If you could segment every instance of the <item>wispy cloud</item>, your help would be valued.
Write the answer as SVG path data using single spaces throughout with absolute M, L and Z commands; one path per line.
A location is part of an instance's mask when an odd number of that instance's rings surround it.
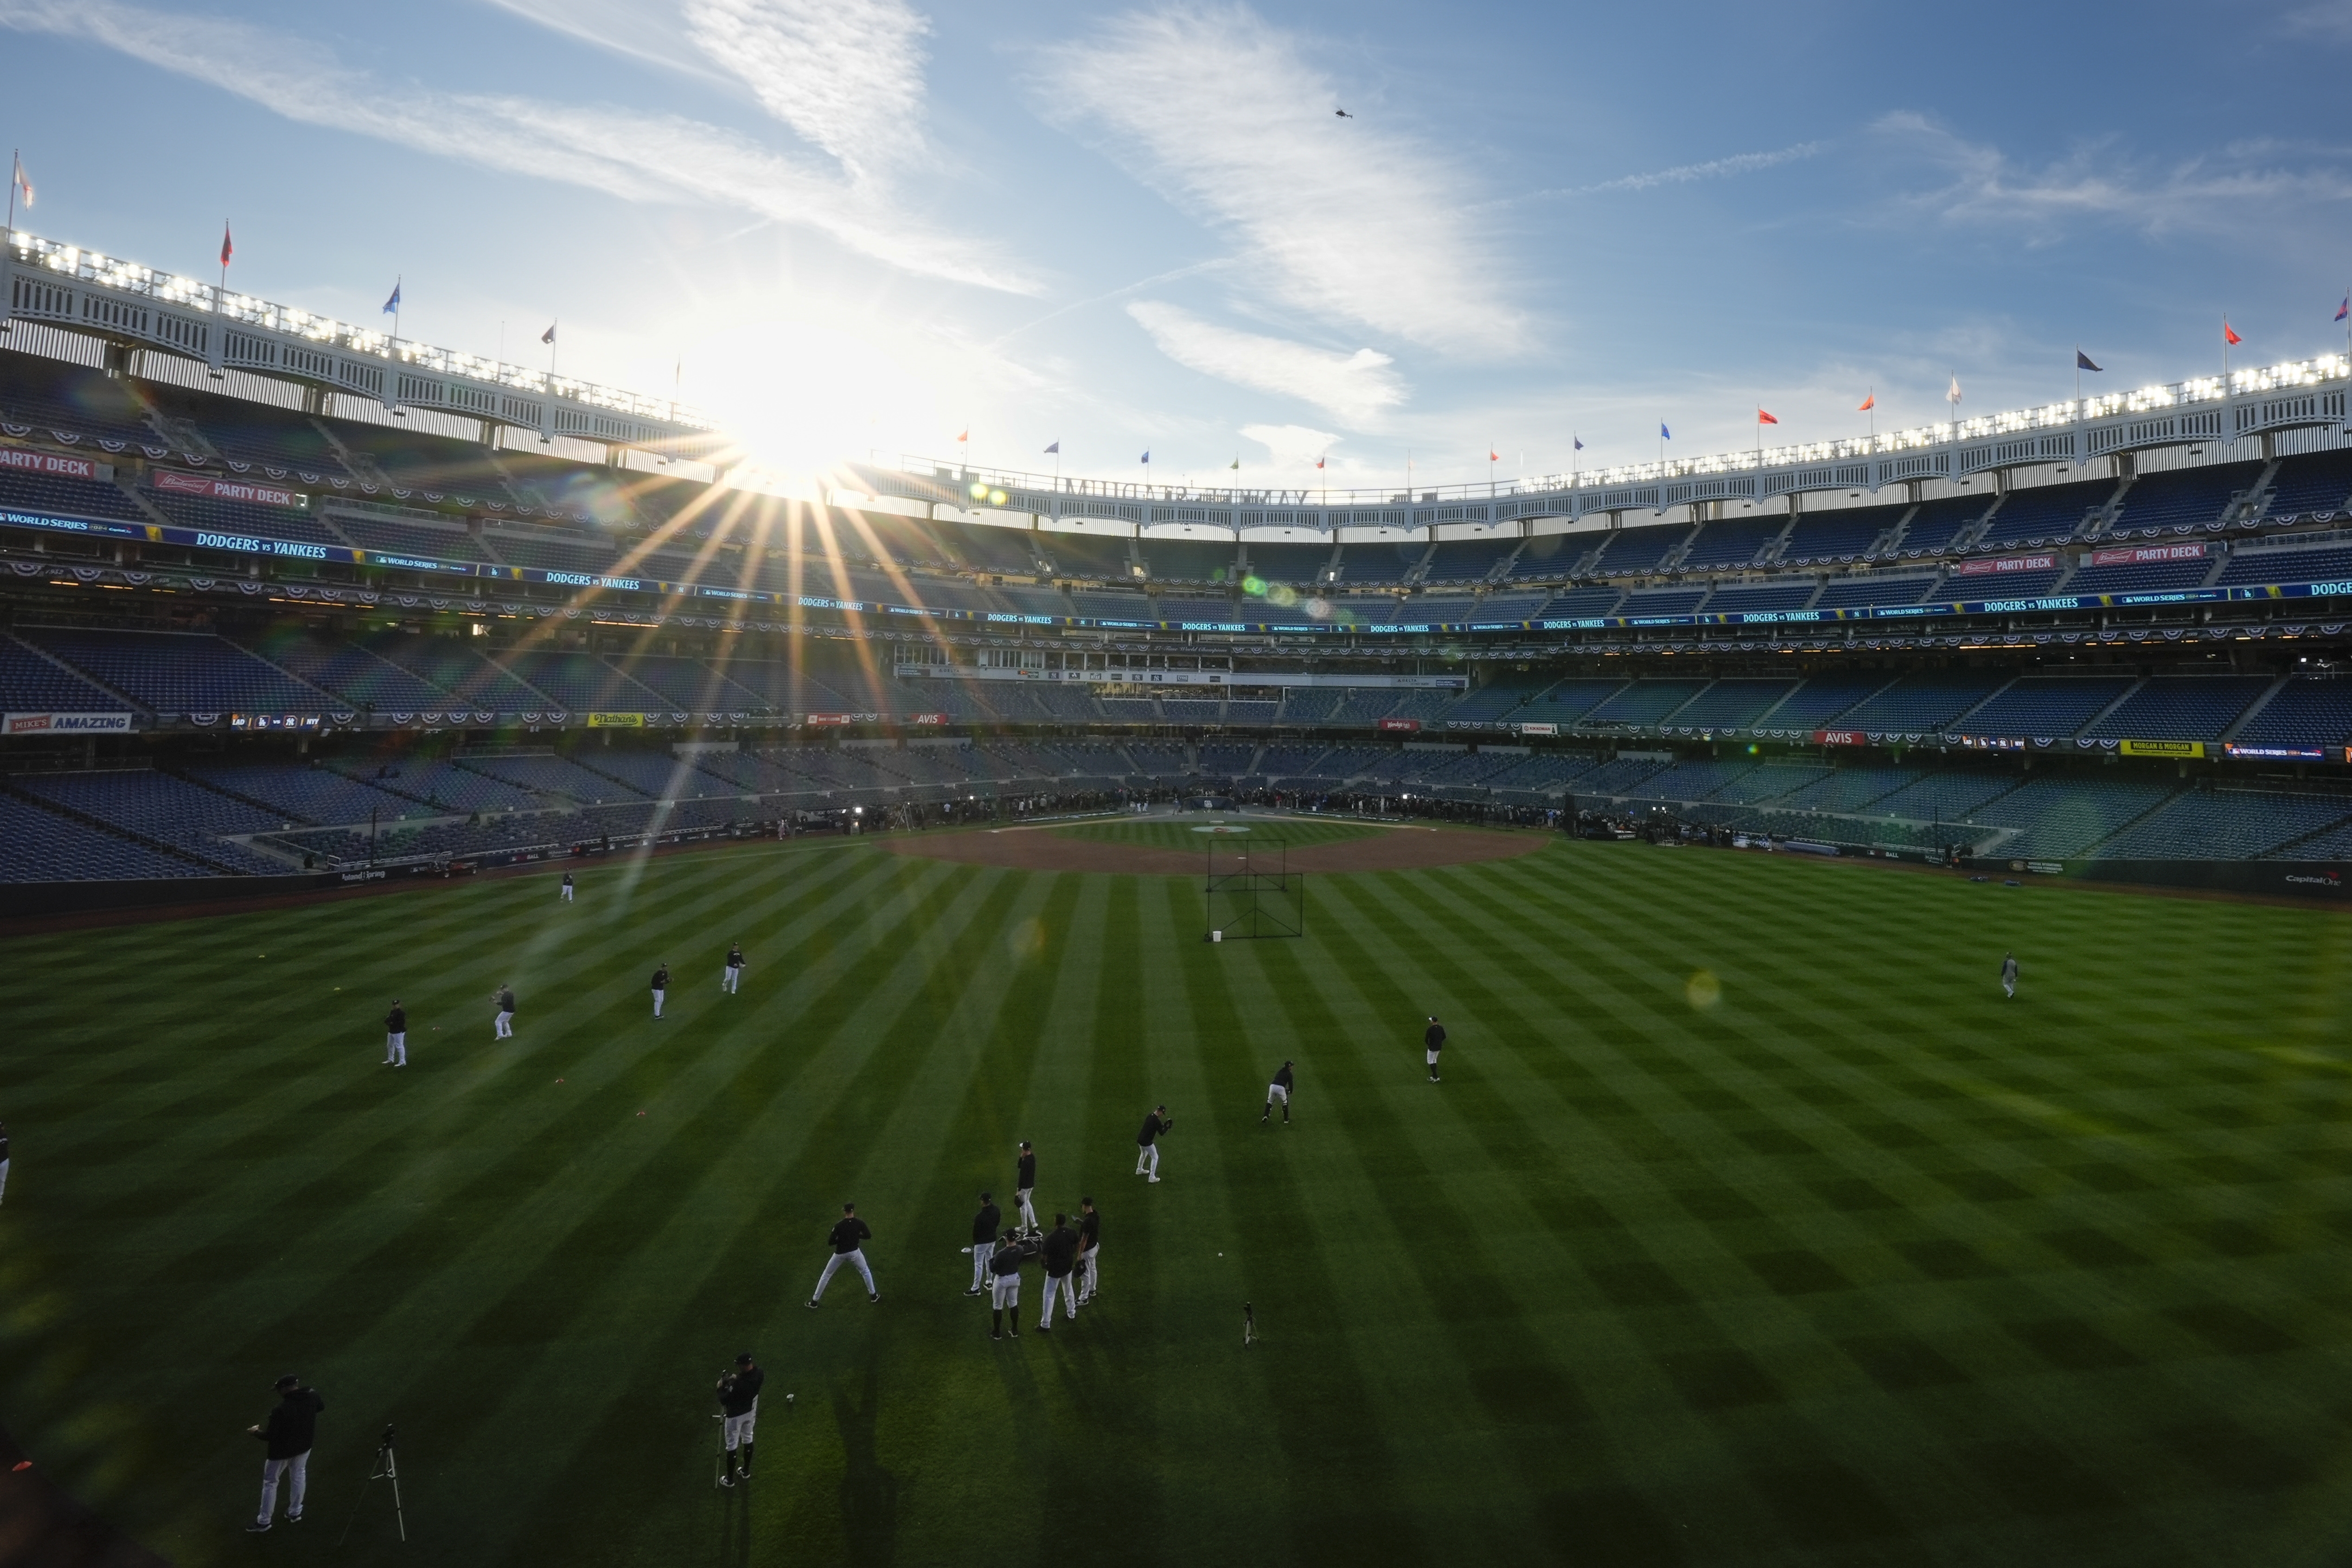
M 2238 143 L 2161 169 L 2133 161 L 2112 139 L 2085 144 L 2039 166 L 2021 164 L 1993 145 L 1968 141 L 1922 113 L 1899 111 L 1882 116 L 1871 128 L 1891 152 L 1926 165 L 1941 182 L 1908 192 L 1900 201 L 1906 212 L 1927 212 L 1949 223 L 2022 228 L 2039 238 L 2053 237 L 2072 219 L 2116 222 L 2146 232 L 2237 230 L 2256 216 L 2284 217 L 2323 204 L 2352 201 L 2352 158 L 2338 148 L 2293 148 L 2267 141 Z
M 1239 331 L 1206 321 L 1171 303 L 1145 300 L 1129 304 L 1127 312 L 1143 327 L 1161 352 L 1186 367 L 1244 386 L 1297 397 L 1326 409 L 1346 425 L 1361 426 L 1404 400 L 1405 389 L 1388 356 L 1368 348 L 1349 354 L 1287 340 Z
M 1815 156 L 1826 148 L 1826 142 L 1812 141 L 1773 151 L 1744 153 L 1646 173 L 1628 175 L 1558 193 L 1564 195 L 1582 195 L 1622 191 L 1640 191 L 1661 186 L 1727 177 L 1764 170 Z
M 769 112 L 838 160 L 854 179 L 871 179 L 916 159 L 923 150 L 923 37 L 929 24 L 900 0 L 686 0 L 683 12 L 688 37 L 707 56 L 747 82 Z
M 1380 123 L 1370 111 L 1345 120 L 1332 112 L 1341 100 L 1332 80 L 1311 61 L 1309 42 L 1240 7 L 1181 5 L 1117 18 L 1088 40 L 1056 51 L 1045 88 L 1046 113 L 1108 129 L 1117 152 L 1178 204 L 1234 236 L 1281 306 L 1453 351 L 1496 355 L 1517 349 L 1522 318 L 1506 300 L 1494 258 L 1461 216 L 1474 178 L 1408 130 Z
M 727 130 L 684 117 L 520 97 L 392 87 L 349 68 L 320 46 L 235 22 L 140 8 L 102 0 L 0 0 L 0 27 L 85 40 L 235 94 L 296 121 L 361 134 L 491 168 L 585 186 L 635 201 L 685 203 L 740 210 L 814 228 L 848 248 L 917 274 L 1020 292 L 1034 292 L 1032 282 L 988 247 L 936 231 L 856 180 L 844 180 Z

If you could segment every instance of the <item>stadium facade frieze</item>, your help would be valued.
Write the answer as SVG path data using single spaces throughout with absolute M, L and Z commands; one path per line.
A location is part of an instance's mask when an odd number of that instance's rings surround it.
M 896 466 L 852 465 L 869 494 L 938 507 L 1021 512 L 1053 521 L 1245 529 L 1418 529 L 1622 513 L 1921 483 L 2212 442 L 2233 442 L 2294 430 L 2345 427 L 2352 357 L 2332 354 L 2137 389 L 1829 442 L 1785 445 L 1517 480 L 1507 486 L 1469 483 L 1413 491 L 1173 487 L 985 468 L 925 457 L 901 457 Z

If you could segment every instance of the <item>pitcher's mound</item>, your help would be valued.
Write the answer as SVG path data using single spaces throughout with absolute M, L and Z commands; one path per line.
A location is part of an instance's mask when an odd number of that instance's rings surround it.
M 1204 872 L 1206 854 L 1066 835 L 1040 825 L 885 839 L 880 847 L 893 853 L 950 861 L 1032 870 L 1200 876 Z M 1286 864 L 1289 871 L 1316 874 L 1427 868 L 1516 858 L 1538 851 L 1550 840 L 1542 833 L 1475 830 L 1443 826 L 1385 826 L 1369 835 L 1334 842 L 1288 846 Z M 1257 825 L 1245 842 L 1269 847 L 1281 832 L 1279 821 Z

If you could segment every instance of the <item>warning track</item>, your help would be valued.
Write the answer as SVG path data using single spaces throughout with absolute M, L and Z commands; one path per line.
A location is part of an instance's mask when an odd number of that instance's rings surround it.
M 1043 827 L 1013 827 L 887 839 L 878 846 L 891 853 L 954 862 L 1031 870 L 1183 876 L 1200 876 L 1206 855 L 1075 836 Z M 1294 873 L 1324 874 L 1429 868 L 1510 858 L 1534 853 L 1551 841 L 1545 834 L 1400 825 L 1364 837 L 1287 847 L 1286 868 Z M 1278 823 L 1260 824 L 1252 837 L 1214 840 L 1229 849 L 1268 841 L 1279 836 Z

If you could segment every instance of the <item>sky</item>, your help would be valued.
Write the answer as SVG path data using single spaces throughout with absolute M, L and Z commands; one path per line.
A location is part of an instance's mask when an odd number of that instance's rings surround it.
M 2103 367 L 2086 392 L 2218 373 L 2226 311 L 2245 365 L 2346 350 L 2335 310 L 2352 285 L 2352 3 L 2068 5 L 1327 4 L 1208 5 L 759 0 L 0 0 L 0 129 L 37 187 L 32 232 L 204 278 L 235 224 L 234 287 L 372 326 L 397 279 L 404 337 L 539 366 L 551 321 L 560 371 L 703 407 L 761 460 L 789 469 L 922 455 L 1031 470 L 1129 481 L 1425 488 L 1654 459 L 1749 447 L 1766 408 L 1775 440 L 1818 441 L 1895 427 L 1943 418 L 1954 377 L 1973 414 L 2070 396 L 2077 344 Z

